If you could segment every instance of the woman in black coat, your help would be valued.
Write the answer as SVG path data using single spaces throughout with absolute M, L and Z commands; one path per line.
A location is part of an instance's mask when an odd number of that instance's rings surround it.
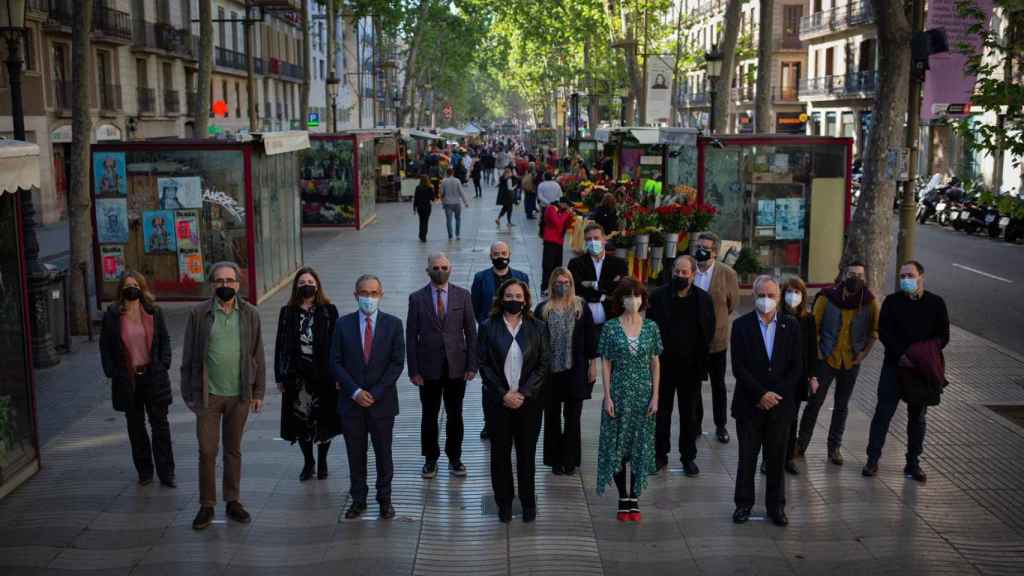
M 511 521 L 512 500 L 515 492 L 510 453 L 515 446 L 520 501 L 522 505 L 524 522 L 532 522 L 536 517 L 535 474 L 535 452 L 541 425 L 542 401 L 541 391 L 547 376 L 550 355 L 548 331 L 545 323 L 535 318 L 531 311 L 529 286 L 517 279 L 509 279 L 498 288 L 490 316 L 480 327 L 478 335 L 479 370 L 482 377 L 486 419 L 491 445 L 490 474 L 501 523 Z
M 422 242 L 426 242 L 432 205 L 436 195 L 435 190 L 428 176 L 424 175 L 420 177 L 420 182 L 415 190 L 413 204 L 414 212 L 419 216 L 419 237 Z
M 470 176 L 474 185 L 475 197 L 482 197 L 482 189 L 481 185 L 482 171 L 483 171 L 481 157 L 475 156 L 473 161 Z
M 140 485 L 148 485 L 153 481 L 154 467 L 162 485 L 176 487 L 174 458 L 167 415 L 172 396 L 168 371 L 172 360 L 171 343 L 162 312 L 155 304 L 144 276 L 138 272 L 126 271 L 118 285 L 117 301 L 109 306 L 104 315 L 100 340 L 100 352 L 104 373 L 111 380 L 113 409 L 125 413 L 132 454 Z M 148 413 L 152 437 L 147 433 L 145 422 Z
M 543 463 L 557 475 L 572 475 L 581 464 L 581 430 L 580 423 L 583 401 L 591 398 L 593 387 L 596 380 L 597 330 L 591 311 L 583 299 L 575 295 L 573 276 L 566 267 L 558 267 L 553 271 L 549 280 L 550 298 L 536 307 L 535 315 L 547 324 L 550 337 L 551 357 L 548 380 L 545 387 Z
M 279 389 L 283 394 L 280 437 L 293 443 L 298 442 L 304 456 L 304 465 L 299 480 L 304 481 L 311 480 L 315 467 L 317 478 L 322 479 L 328 477 L 327 458 L 332 438 L 340 433 L 340 421 L 337 412 L 337 391 L 329 369 L 329 352 L 334 329 L 339 315 L 337 309 L 323 292 L 319 277 L 312 268 L 304 267 L 297 272 L 294 279 L 290 301 L 280 311 L 275 349 L 275 378 Z M 313 456 L 313 443 L 318 443 L 317 461 Z
M 799 469 L 796 465 L 796 459 L 803 455 L 797 452 L 798 416 L 801 402 L 806 402 L 817 390 L 818 382 L 816 377 L 818 360 L 818 343 L 817 328 L 814 316 L 807 302 L 806 285 L 799 277 L 791 276 L 784 281 L 782 286 L 783 296 L 782 311 L 798 320 L 800 331 L 800 348 L 802 352 L 802 373 L 796 403 L 787 446 L 785 469 L 788 473 L 795 475 L 799 474 Z
M 511 221 L 517 188 L 519 184 L 519 179 L 514 175 L 511 167 L 505 167 L 499 180 L 496 204 L 501 206 L 502 208 L 495 222 L 499 227 L 501 217 L 507 214 L 507 222 L 509 226 L 513 225 Z

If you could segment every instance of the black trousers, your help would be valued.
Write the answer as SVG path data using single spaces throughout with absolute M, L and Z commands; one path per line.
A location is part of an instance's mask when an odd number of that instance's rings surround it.
M 487 404 L 488 429 L 490 434 L 491 450 L 490 474 L 496 502 L 499 506 L 511 506 L 515 493 L 512 468 L 511 453 L 514 446 L 516 454 L 516 469 L 518 478 L 520 503 L 527 508 L 536 506 L 535 485 L 535 464 L 536 448 L 541 426 L 541 411 L 535 400 L 528 398 L 518 410 L 513 410 L 501 405 Z
M 715 353 L 710 353 L 708 357 L 708 369 L 712 398 L 714 423 L 717 429 L 726 427 L 727 421 L 728 400 L 725 382 L 727 350 Z M 702 400 L 698 405 L 698 428 L 702 430 L 704 412 Z
M 798 440 L 805 449 L 810 443 L 819 413 L 825 401 L 831 386 L 835 381 L 834 407 L 831 417 L 827 446 L 830 450 L 840 448 L 845 429 L 849 405 L 859 372 L 860 366 L 855 366 L 849 369 L 834 369 L 826 361 L 822 360 L 818 364 L 817 376 L 819 381 L 819 387 L 815 394 L 809 398 L 800 422 Z
M 354 501 L 365 503 L 368 495 L 367 475 L 368 439 L 372 444 L 375 456 L 377 472 L 376 481 L 376 498 L 378 502 L 389 502 L 391 498 L 391 489 L 394 471 L 392 451 L 394 416 L 374 417 L 367 408 L 356 407 L 341 418 L 347 453 L 350 477 L 350 495 Z
M 550 386 L 546 395 L 544 410 L 544 428 L 543 463 L 547 466 L 580 467 L 581 463 L 581 417 L 583 400 L 571 397 L 568 393 L 566 380 L 569 371 L 549 374 L 548 385 Z
M 496 220 L 500 221 L 502 216 L 506 216 L 508 224 L 511 224 L 511 220 L 513 212 L 513 204 L 506 204 L 502 206 L 501 211 L 500 211 Z
M 896 367 L 889 364 L 883 364 L 878 387 L 876 408 L 871 422 L 867 454 L 869 461 L 877 463 L 881 457 L 891 421 L 900 403 L 899 386 Z M 907 404 L 907 443 L 906 462 L 910 465 L 918 465 L 923 449 L 927 425 L 927 405 Z
M 442 399 L 444 404 L 446 416 L 446 432 L 445 453 L 450 464 L 461 462 L 462 446 L 464 433 L 463 416 L 463 403 L 466 387 L 466 380 L 445 378 L 438 380 L 427 380 L 419 390 L 422 407 L 421 430 L 421 452 L 427 461 L 437 461 L 440 455 L 439 440 L 439 425 L 438 421 Z M 442 371 L 447 372 L 447 363 Z
M 663 372 L 664 376 L 660 382 L 658 411 L 656 417 L 655 450 L 657 458 L 666 458 L 671 450 L 671 435 L 673 404 L 674 395 L 678 400 L 679 417 L 680 423 L 679 427 L 678 446 L 682 461 L 693 461 L 697 456 L 696 441 L 701 432 L 698 416 L 698 407 L 701 401 L 700 390 L 701 382 L 683 376 L 679 373 Z
M 563 245 L 550 242 L 544 241 L 543 245 L 542 264 L 542 278 L 541 287 L 542 291 L 547 290 L 549 277 L 554 269 L 562 265 L 563 249 Z
M 419 237 L 421 241 L 426 241 L 429 225 L 429 219 L 431 214 L 431 210 L 430 206 L 425 208 L 420 208 L 417 212 L 419 220 Z
M 132 407 L 125 414 L 127 428 L 134 464 L 140 479 L 152 479 L 155 470 L 160 479 L 167 480 L 172 479 L 176 473 L 168 417 L 168 405 L 162 402 L 153 402 L 150 398 L 151 387 L 155 385 L 149 372 L 136 376 L 134 401 Z M 151 434 L 147 431 L 145 422 L 148 415 Z
M 782 510 L 785 506 L 784 469 L 787 442 L 793 416 L 791 408 L 781 409 L 777 408 L 766 412 L 758 409 L 754 417 L 748 420 L 736 420 L 736 433 L 739 445 L 739 458 L 736 481 L 734 500 L 737 507 L 752 507 L 755 502 L 754 482 L 759 452 L 764 447 L 764 459 L 767 470 L 765 503 L 768 511 Z
M 473 180 L 475 195 L 475 197 L 482 197 L 482 191 L 481 182 L 479 178 L 474 178 Z

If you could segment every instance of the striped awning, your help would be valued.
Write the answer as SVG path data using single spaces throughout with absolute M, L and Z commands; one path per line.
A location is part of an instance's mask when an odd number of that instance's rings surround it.
M 0 194 L 15 193 L 20 189 L 27 190 L 40 187 L 39 148 L 36 144 L 12 140 L 0 140 Z

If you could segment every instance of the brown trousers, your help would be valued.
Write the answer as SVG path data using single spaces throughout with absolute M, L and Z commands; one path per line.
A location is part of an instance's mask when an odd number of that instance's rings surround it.
M 217 501 L 216 492 L 216 461 L 221 435 L 224 441 L 223 458 L 223 501 L 230 502 L 239 500 L 241 467 L 241 441 L 249 411 L 249 402 L 238 397 L 228 397 L 209 394 L 207 407 L 197 414 L 197 434 L 199 446 L 199 465 L 200 505 L 204 507 L 214 507 Z

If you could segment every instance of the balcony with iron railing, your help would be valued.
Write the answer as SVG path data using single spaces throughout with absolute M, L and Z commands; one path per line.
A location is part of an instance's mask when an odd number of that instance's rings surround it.
M 98 86 L 100 110 L 110 112 L 117 112 L 122 110 L 121 86 L 116 84 L 102 84 Z
M 97 3 L 94 7 L 93 16 L 93 32 L 109 38 L 130 42 L 133 36 L 132 23 L 131 15 L 127 12 L 122 11 L 102 6 Z
M 783 35 L 783 36 L 775 38 L 775 50 L 779 51 L 784 50 L 803 50 L 805 47 L 803 43 L 798 35 Z
M 813 98 L 831 97 L 836 98 L 859 98 L 868 97 L 876 93 L 878 82 L 878 72 L 874 70 L 867 70 L 840 75 L 835 75 L 803 79 L 799 85 L 799 94 L 806 97 Z
M 134 49 L 159 51 L 187 58 L 195 58 L 192 49 L 192 36 L 187 30 L 174 28 L 172 25 L 164 23 L 155 23 L 137 19 L 134 22 L 134 32 L 133 45 Z
M 165 90 L 163 93 L 163 97 L 164 111 L 165 115 L 178 115 L 181 109 L 180 102 L 180 93 L 176 90 Z
M 756 92 L 754 84 L 752 84 L 731 88 L 731 98 L 734 103 L 748 103 L 754 101 Z
M 243 71 L 247 69 L 246 62 L 246 54 L 219 46 L 214 49 L 215 55 L 215 62 L 217 66 Z
M 281 73 L 284 77 L 299 80 L 304 80 L 304 70 L 302 66 L 286 62 L 281 62 Z
M 138 112 L 141 114 L 156 114 L 156 100 L 155 89 L 146 87 L 137 87 L 137 92 Z
M 859 0 L 802 17 L 800 24 L 800 39 L 805 40 L 847 30 L 863 25 L 873 23 L 875 19 L 871 3 L 866 0 Z
M 799 102 L 800 90 L 798 85 L 789 85 L 787 86 L 773 86 L 772 95 L 773 93 L 773 101 L 778 102 Z

